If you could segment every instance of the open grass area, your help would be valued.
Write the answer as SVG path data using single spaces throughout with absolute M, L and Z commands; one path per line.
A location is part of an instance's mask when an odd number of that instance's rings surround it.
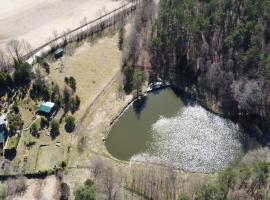
M 49 77 L 61 87 L 59 88 L 64 88 L 65 83 L 63 78 L 73 76 L 76 80 L 77 87 L 76 94 L 81 98 L 81 105 L 79 110 L 75 113 L 75 117 L 77 120 L 81 118 L 88 106 L 105 86 L 114 75 L 116 73 L 120 70 L 121 60 L 121 53 L 118 49 L 117 45 L 118 43 L 118 38 L 116 33 L 113 37 L 107 37 L 103 39 L 99 39 L 96 43 L 92 44 L 85 41 L 80 47 L 76 49 L 75 53 L 71 56 L 66 55 L 61 59 L 57 61 L 50 64 L 51 71 Z
M 71 147 L 71 151 L 69 155 L 69 159 L 68 166 L 73 171 L 73 168 L 80 167 L 80 166 L 84 167 L 90 165 L 91 158 L 96 155 L 101 155 L 102 157 L 109 158 L 115 161 L 115 164 L 119 164 L 126 163 L 115 159 L 109 154 L 104 144 L 103 139 L 106 135 L 109 129 L 111 120 L 123 109 L 132 98 L 132 96 L 121 95 L 121 91 L 119 94 L 119 87 L 120 81 L 117 81 L 112 84 L 112 86 L 97 102 L 93 108 L 88 114 L 83 124 L 82 129 L 77 132 L 76 137 L 73 138 L 73 142 Z M 77 181 L 82 181 L 84 175 L 79 177 L 72 177 L 71 179 L 75 181 L 74 184 Z M 82 138 L 84 138 L 84 142 L 82 144 Z M 82 172 L 87 173 L 87 170 Z M 73 173 L 70 174 L 71 177 Z
M 22 113 L 22 118 L 24 122 L 23 129 L 24 127 L 24 129 L 29 127 L 33 121 L 34 117 L 35 117 L 35 113 L 37 110 L 39 106 L 39 104 L 34 102 L 30 100 L 26 100 L 22 102 L 20 102 L 19 107 L 21 115 Z
M 17 146 L 19 142 L 20 138 L 19 134 L 15 134 L 15 135 L 8 137 L 8 138 L 5 144 L 5 149 L 16 149 Z

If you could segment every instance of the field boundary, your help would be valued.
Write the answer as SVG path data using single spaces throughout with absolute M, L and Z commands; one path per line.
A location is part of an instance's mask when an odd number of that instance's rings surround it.
M 61 35 L 49 41 L 28 53 L 21 57 L 24 59 L 28 61 L 32 59 L 31 63 L 35 62 L 34 57 L 37 56 L 42 56 L 47 54 L 51 52 L 57 48 L 62 47 L 71 42 L 86 38 L 88 36 L 92 36 L 97 33 L 102 31 L 107 28 L 118 23 L 125 18 L 131 13 L 135 11 L 137 7 L 141 2 L 143 0 L 133 0 L 130 2 L 126 3 L 123 5 L 103 15 L 80 26 L 73 29 L 68 32 Z

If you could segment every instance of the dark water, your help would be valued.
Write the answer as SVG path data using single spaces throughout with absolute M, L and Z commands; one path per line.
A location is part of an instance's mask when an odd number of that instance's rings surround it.
M 212 172 L 219 171 L 223 169 L 243 153 L 243 145 L 247 139 L 239 129 L 238 125 L 229 120 L 225 119 L 207 111 L 202 107 L 196 104 L 192 105 L 188 104 L 184 97 L 180 98 L 170 89 L 164 89 L 156 93 L 152 93 L 139 102 L 135 102 L 132 106 L 130 106 L 113 126 L 106 140 L 106 146 L 111 155 L 120 160 L 134 160 L 155 162 L 173 166 L 184 170 L 200 172 Z

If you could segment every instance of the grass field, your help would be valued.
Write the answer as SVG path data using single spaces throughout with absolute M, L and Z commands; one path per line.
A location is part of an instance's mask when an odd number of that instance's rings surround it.
M 51 72 L 49 77 L 55 82 L 62 88 L 64 87 L 64 78 L 67 77 L 72 76 L 76 79 L 77 87 L 76 94 L 80 97 L 81 101 L 80 109 L 75 113 L 75 118 L 80 119 L 88 106 L 94 99 L 97 95 L 105 86 L 114 75 L 120 70 L 121 60 L 121 53 L 118 49 L 117 44 L 117 34 L 112 37 L 107 37 L 103 39 L 98 40 L 94 45 L 86 42 L 78 48 L 72 56 L 64 56 L 62 59 L 52 63 L 50 62 Z

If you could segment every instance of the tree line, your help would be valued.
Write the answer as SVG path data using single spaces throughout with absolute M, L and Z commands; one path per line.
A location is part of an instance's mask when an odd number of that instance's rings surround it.
M 201 96 L 206 96 L 219 102 L 221 109 L 230 113 L 235 113 L 243 115 L 254 115 L 269 116 L 269 95 L 270 87 L 269 83 L 270 65 L 269 49 L 270 27 L 268 22 L 270 17 L 268 10 L 270 1 L 264 0 L 257 1 L 253 0 L 212 0 L 208 1 L 186 0 L 181 1 L 169 0 L 161 0 L 159 16 L 153 27 L 153 37 L 150 45 L 153 53 L 153 66 L 156 66 L 156 74 L 167 80 L 174 82 L 183 82 L 180 76 L 189 76 L 197 86 Z

